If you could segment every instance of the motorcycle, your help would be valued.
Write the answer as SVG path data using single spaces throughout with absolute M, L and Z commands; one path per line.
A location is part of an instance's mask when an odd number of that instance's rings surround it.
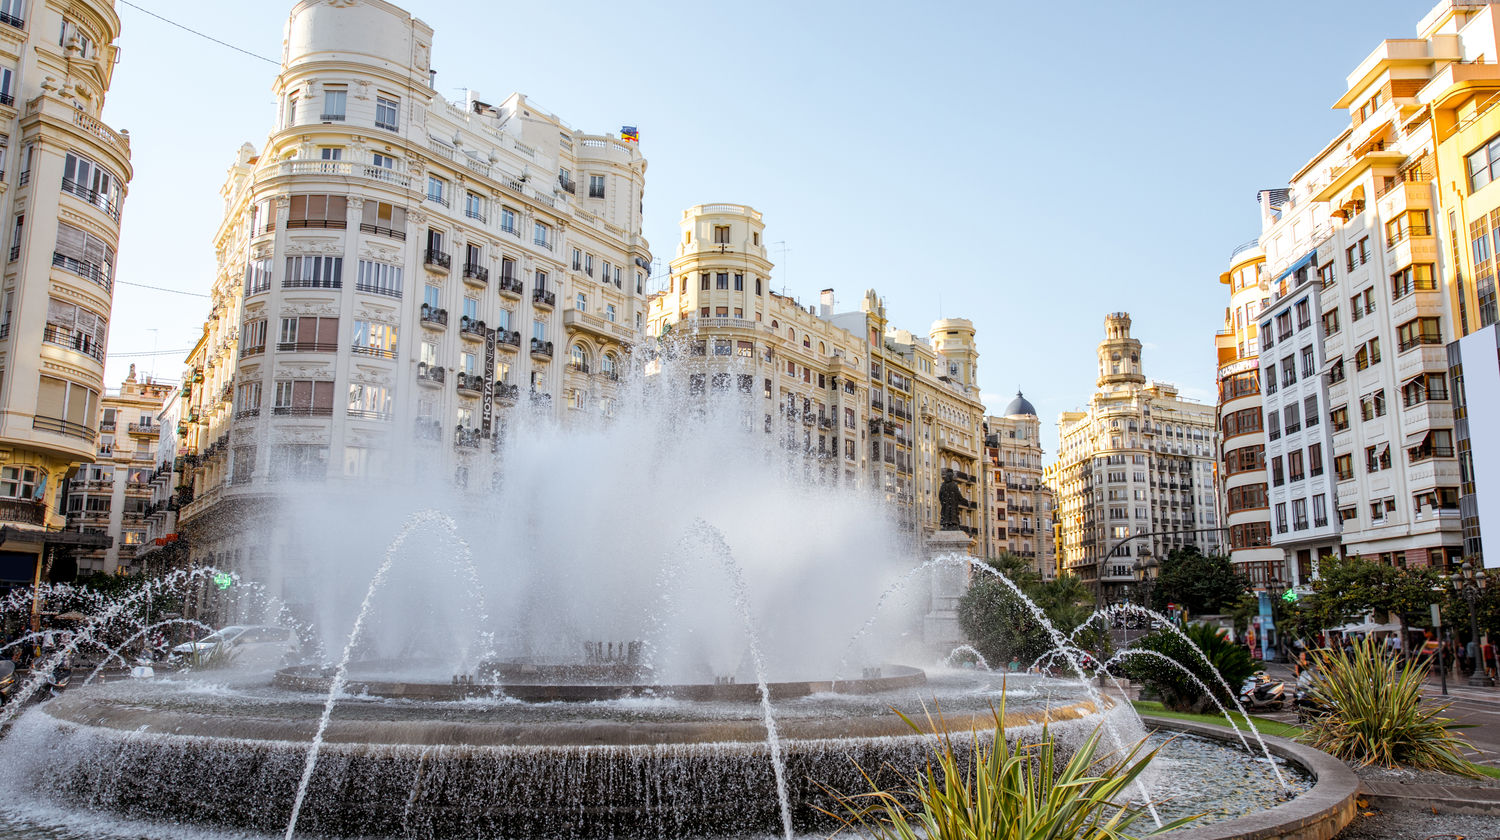
M 1271 680 L 1263 671 L 1254 675 L 1243 684 L 1240 693 L 1240 704 L 1248 711 L 1271 710 L 1275 711 L 1283 708 L 1286 702 L 1286 685 L 1282 682 Z

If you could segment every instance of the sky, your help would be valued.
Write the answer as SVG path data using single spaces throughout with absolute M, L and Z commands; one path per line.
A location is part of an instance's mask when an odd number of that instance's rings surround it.
M 460 103 L 470 87 L 494 103 L 516 90 L 578 129 L 597 134 L 638 125 L 647 170 L 644 231 L 662 265 L 673 259 L 682 209 L 708 201 L 748 204 L 764 213 L 775 287 L 811 304 L 822 288 L 834 287 L 840 310 L 857 308 L 866 288 L 883 295 L 891 322 L 922 335 L 940 317 L 966 317 L 976 324 L 981 392 L 990 412 L 1001 411 L 1019 387 L 1038 409 L 1049 462 L 1056 451 L 1058 413 L 1087 405 L 1096 375 L 1094 350 L 1107 312 L 1130 311 L 1148 377 L 1177 384 L 1188 398 L 1213 401 L 1216 333 L 1222 324 L 1228 289 L 1216 282 L 1235 246 L 1259 234 L 1256 191 L 1281 185 L 1348 123 L 1346 112 L 1331 110 L 1349 72 L 1385 38 L 1411 38 L 1430 4 L 1372 0 L 1249 3 L 771 2 L 739 5 L 595 2 L 491 3 L 409 0 L 402 5 L 434 28 L 438 93 Z M 240 144 L 263 145 L 277 111 L 271 91 L 290 2 L 250 5 L 184 0 L 119 2 L 121 54 L 104 112 L 106 123 L 131 132 L 134 173 L 125 207 L 117 279 L 115 299 L 105 383 L 116 388 L 130 365 L 175 380 L 201 330 L 215 265 L 212 240 L 224 212 L 220 186 Z M 271 60 L 264 61 L 173 27 L 142 9 Z

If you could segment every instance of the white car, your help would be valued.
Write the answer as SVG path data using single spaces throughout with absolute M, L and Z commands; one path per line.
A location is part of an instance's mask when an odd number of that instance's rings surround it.
M 230 663 L 236 666 L 263 667 L 277 667 L 296 659 L 300 651 L 300 643 L 295 632 L 286 628 L 268 625 L 236 625 L 223 628 L 197 641 L 180 644 L 172 649 L 175 655 L 201 658 L 211 656 L 222 648 L 230 658 Z

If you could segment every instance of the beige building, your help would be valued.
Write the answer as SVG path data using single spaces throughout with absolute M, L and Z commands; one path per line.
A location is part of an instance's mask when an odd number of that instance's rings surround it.
M 632 140 L 573 129 L 519 93 L 493 104 L 471 89 L 463 103 L 448 102 L 431 83 L 432 28 L 383 0 L 333 4 L 303 0 L 290 11 L 282 69 L 271 85 L 280 104 L 271 133 L 261 148 L 241 147 L 222 190 L 226 212 L 214 242 L 218 263 L 204 335 L 189 357 L 180 416 L 179 529 L 195 562 L 262 568 L 261 551 L 283 544 L 259 501 L 284 483 L 380 480 L 413 469 L 444 472 L 463 484 L 483 451 L 495 446 L 518 402 L 556 413 L 607 413 L 626 350 L 643 335 L 648 252 L 640 217 L 646 162 Z M 391 444 L 416 439 L 429 450 L 408 463 L 390 463 Z M 247 530 L 270 535 L 244 540 Z
M 81 466 L 66 486 L 66 512 L 69 529 L 106 533 L 112 539 L 109 547 L 80 548 L 75 558 L 79 574 L 129 572 L 136 571 L 136 555 L 147 541 L 147 517 L 151 501 L 153 481 L 158 478 L 156 445 L 163 431 L 157 420 L 164 404 L 178 390 L 177 386 L 150 380 L 137 381 L 134 365 L 117 393 L 104 396 L 99 424 L 100 441 L 95 461 Z
M 980 481 L 984 518 L 981 541 L 985 557 L 994 558 L 1007 553 L 1026 559 L 1045 580 L 1056 577 L 1057 569 L 1053 540 L 1053 495 L 1043 480 L 1042 449 L 1040 439 L 1040 421 L 1032 404 L 1019 392 L 1000 415 L 985 417 L 985 460 Z
M 11 3 L 0 19 L 0 202 L 9 231 L 0 310 L 0 468 L 0 583 L 31 582 L 43 554 L 56 561 L 73 548 L 100 547 L 98 535 L 63 531 L 65 517 L 58 493 L 72 467 L 96 458 L 105 342 L 111 309 L 122 204 L 131 174 L 129 138 L 98 121 L 117 60 L 120 23 L 111 2 L 80 0 L 68 3 Z
M 689 372 L 691 388 L 736 388 L 765 400 L 761 425 L 784 444 L 798 447 L 818 462 L 816 475 L 851 486 L 870 486 L 885 494 L 899 524 L 918 534 L 939 526 L 937 496 L 943 468 L 954 468 L 968 498 L 977 502 L 978 448 L 982 431 L 982 410 L 974 380 L 977 357 L 972 323 L 959 318 L 937 321 L 926 338 L 889 326 L 883 304 L 873 290 L 866 292 L 859 311 L 835 313 L 834 289 L 823 290 L 818 304 L 804 307 L 798 300 L 770 290 L 772 264 L 765 254 L 763 217 L 757 210 L 737 204 L 705 204 L 685 210 L 667 289 L 651 297 L 647 328 L 705 370 Z M 962 512 L 963 528 L 977 538 L 979 515 L 972 509 Z
M 1056 495 L 1061 541 L 1057 548 L 1059 568 L 1088 582 L 1103 603 L 1132 599 L 1145 556 L 1163 557 L 1174 548 L 1196 545 L 1206 553 L 1218 550 L 1220 521 L 1214 479 L 1215 454 L 1215 407 L 1181 399 L 1175 386 L 1148 382 L 1143 372 L 1141 343 L 1130 334 L 1131 319 L 1127 313 L 1114 313 L 1105 318 L 1106 338 L 1099 344 L 1097 389 L 1085 411 L 1063 413 L 1059 420 L 1060 458 L 1045 469 L 1045 479 Z

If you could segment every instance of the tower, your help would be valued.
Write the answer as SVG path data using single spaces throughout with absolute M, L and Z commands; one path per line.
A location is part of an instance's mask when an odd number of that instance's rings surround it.
M 934 349 L 944 358 L 946 371 L 939 371 L 939 377 L 943 376 L 967 389 L 976 387 L 978 353 L 975 342 L 975 329 L 971 320 L 959 318 L 950 318 L 934 322 L 929 334 Z
M 1141 343 L 1130 335 L 1131 319 L 1128 313 L 1118 312 L 1106 316 L 1106 338 L 1098 345 L 1099 375 L 1096 386 L 1102 389 L 1114 389 L 1131 385 L 1144 385 L 1146 380 L 1141 371 Z

